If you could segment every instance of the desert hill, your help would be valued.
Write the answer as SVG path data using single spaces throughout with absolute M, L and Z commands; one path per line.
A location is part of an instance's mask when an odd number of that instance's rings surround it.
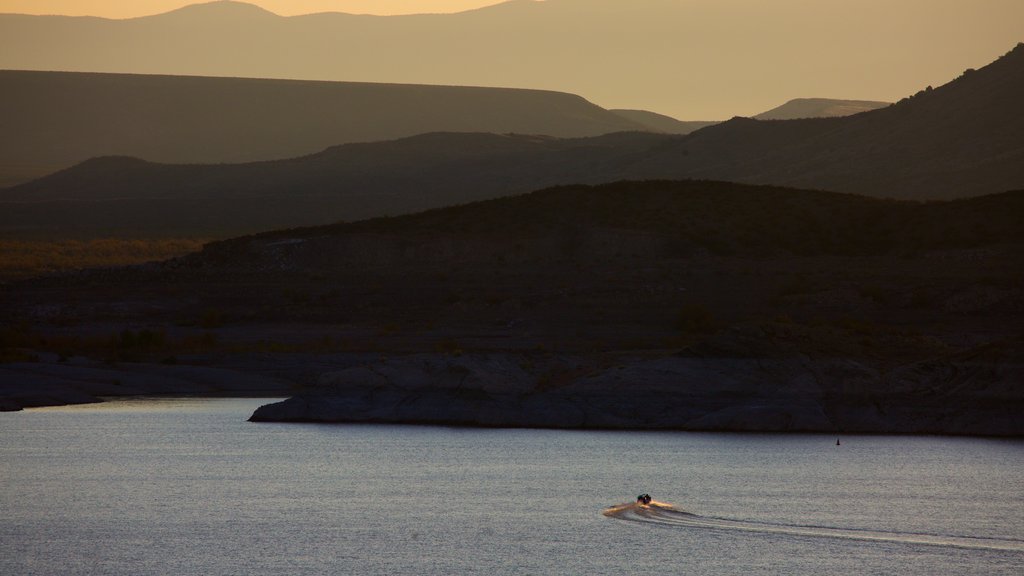
M 790 100 L 782 105 L 754 116 L 755 119 L 764 120 L 784 120 L 806 118 L 831 117 L 842 117 L 888 106 L 892 103 L 887 102 L 856 100 L 849 100 L 818 98 L 798 98 Z
M 643 110 L 612 109 L 610 111 L 639 124 L 652 131 L 669 134 L 688 134 L 696 130 L 719 123 L 715 121 L 684 121 L 665 115 Z
M 689 256 L 700 251 L 725 256 L 769 257 L 786 256 L 859 256 L 907 254 L 1008 244 L 1024 244 L 1024 192 L 1016 191 L 951 202 L 922 203 L 876 199 L 856 195 L 708 181 L 626 181 L 596 186 L 561 186 L 527 194 L 432 210 L 411 215 L 270 232 L 209 244 L 188 262 L 265 270 L 272 261 L 284 269 L 322 272 L 346 266 L 349 260 L 367 258 L 357 250 L 345 253 L 352 237 L 373 236 L 378 246 L 370 266 L 395 266 L 424 264 L 424 260 L 535 263 L 569 261 L 580 267 L 614 255 L 637 261 Z M 417 249 L 380 258 L 384 246 L 414 245 Z
M 222 163 L 286 158 L 317 152 L 330 146 L 352 142 L 385 140 L 437 131 L 543 134 L 564 137 L 590 136 L 625 130 L 641 130 L 643 126 L 592 104 L 575 95 L 545 91 L 488 88 L 140 75 L 15 71 L 0 71 L 0 167 L 11 180 L 16 167 L 52 167 L 54 171 L 97 156 L 117 155 L 132 156 L 155 162 L 184 163 Z

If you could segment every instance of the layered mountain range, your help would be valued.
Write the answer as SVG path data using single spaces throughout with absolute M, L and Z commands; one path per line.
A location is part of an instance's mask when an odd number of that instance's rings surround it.
M 494 88 L 122 74 L 21 71 L 0 71 L 0 124 L 5 129 L 0 139 L 0 187 L 22 183 L 95 157 L 115 155 L 136 157 L 153 162 L 201 164 L 275 160 L 319 152 L 328 147 L 348 143 L 381 141 L 438 131 L 534 134 L 566 138 L 592 136 L 621 131 L 644 131 L 683 135 L 716 123 L 712 121 L 682 121 L 661 114 L 639 110 L 605 110 L 576 95 L 549 91 Z M 810 106 L 793 101 L 765 114 L 798 114 L 815 117 L 864 111 L 841 100 L 817 100 Z
M 437 131 L 544 134 L 559 137 L 593 136 L 624 130 L 645 130 L 646 126 L 599 107 L 576 95 L 546 91 L 490 88 L 251 79 L 23 71 L 0 71 L 0 177 L 15 178 L 19 167 L 50 167 L 52 172 L 97 156 L 122 155 L 169 163 L 223 163 L 282 159 L 318 152 L 330 146 L 354 142 L 380 141 Z
M 210 236 L 397 214 L 523 192 L 555 184 L 608 182 L 621 179 L 705 178 L 814 188 L 882 197 L 925 200 L 969 197 L 1024 187 L 1024 45 L 1019 45 L 997 61 L 934 89 L 928 88 L 893 105 L 845 117 L 762 121 L 740 117 L 684 135 L 627 133 L 576 139 L 490 134 L 438 133 L 385 142 L 344 145 L 296 159 L 232 165 L 166 165 L 125 158 L 95 159 L 43 179 L 0 191 L 0 228 L 5 235 L 65 232 L 85 235 L 146 229 L 158 233 L 195 233 Z M 560 98 L 593 115 L 594 122 L 614 125 L 611 114 L 573 97 L 543 94 L 542 98 Z

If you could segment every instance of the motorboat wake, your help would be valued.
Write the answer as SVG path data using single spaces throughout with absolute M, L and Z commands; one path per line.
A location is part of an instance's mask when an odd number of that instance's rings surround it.
M 646 501 L 638 501 L 610 506 L 603 511 L 603 515 L 614 519 L 680 529 L 730 531 L 767 534 L 777 534 L 818 538 L 834 538 L 976 549 L 986 549 L 1024 552 L 1024 540 L 1005 538 L 977 537 L 922 533 L 898 532 L 879 530 L 779 523 L 733 519 L 700 515 L 677 508 L 671 504 L 654 500 Z

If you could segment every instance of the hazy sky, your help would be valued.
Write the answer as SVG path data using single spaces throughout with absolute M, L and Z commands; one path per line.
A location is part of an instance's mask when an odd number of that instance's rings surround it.
M 576 93 L 603 107 L 648 109 L 688 120 L 716 120 L 757 114 L 794 98 L 811 97 L 896 101 L 929 85 L 948 83 L 967 69 L 986 65 L 1024 40 L 1024 0 L 550 0 L 535 3 L 519 0 L 520 5 L 438 18 L 405 17 L 338 20 L 322 29 L 304 28 L 306 19 L 287 18 L 227 27 L 220 34 L 203 27 L 175 36 L 176 42 L 126 30 L 135 24 L 123 21 L 94 36 L 67 34 L 42 41 L 30 24 L 0 32 L 0 68 L 258 77 L 537 88 Z M 492 0 L 247 0 L 283 16 L 325 11 L 386 14 L 461 11 L 499 3 Z M 122 18 L 160 13 L 200 2 L 185 0 L 0 0 L 0 12 L 87 15 Z
M 495 0 L 244 0 L 281 15 L 294 15 L 328 11 L 389 15 L 393 14 L 455 12 L 500 3 Z M 154 14 L 168 11 L 190 4 L 201 3 L 205 0 L 0 0 L 0 12 L 34 14 L 52 14 L 100 16 L 110 18 L 127 18 Z

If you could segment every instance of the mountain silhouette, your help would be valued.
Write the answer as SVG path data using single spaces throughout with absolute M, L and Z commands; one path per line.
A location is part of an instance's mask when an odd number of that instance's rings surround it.
M 1024 188 L 1024 48 L 1022 44 L 989 66 L 970 71 L 946 85 L 922 91 L 891 106 L 846 117 L 763 121 L 740 117 L 682 136 L 647 133 L 624 133 L 577 139 L 488 134 L 428 134 L 394 141 L 341 145 L 310 156 L 279 161 L 224 165 L 161 165 L 123 158 L 99 158 L 34 182 L 0 191 L 0 228 L 3 234 L 94 234 L 113 231 L 188 232 L 212 236 L 397 214 L 525 192 L 557 184 L 593 184 L 625 179 L 714 179 L 763 184 L 798 186 L 881 197 L 923 200 L 967 197 Z
M 236 162 L 285 158 L 316 152 L 346 142 L 385 140 L 434 131 L 538 133 L 566 137 L 589 136 L 624 130 L 640 130 L 644 127 L 570 94 L 534 90 L 218 78 L 17 71 L 0 71 L 0 158 L 5 166 L 47 166 L 59 169 L 98 155 L 127 155 L 160 162 L 195 163 Z
M 681 138 L 632 166 L 630 174 L 648 177 L 696 177 L 824 189 L 898 198 L 939 199 L 971 196 L 1024 187 L 1024 42 L 994 62 L 978 70 L 969 69 L 958 78 L 933 90 L 931 86 L 891 106 L 846 117 L 779 121 L 761 121 L 739 117 Z
M 791 100 L 780 106 L 754 116 L 757 120 L 779 120 L 846 116 L 891 105 L 887 102 L 817 98 L 799 98 Z M 721 123 L 717 121 L 684 121 L 665 115 L 644 110 L 612 109 L 610 111 L 639 124 L 652 131 L 661 133 L 685 135 L 705 127 Z
M 476 133 L 433 133 L 392 141 L 341 145 L 310 156 L 286 160 L 240 164 L 178 165 L 152 163 L 129 157 L 104 157 L 91 160 L 32 182 L 0 191 L 0 236 L 52 237 L 110 235 L 176 235 L 225 236 L 269 229 L 399 214 L 525 192 L 553 184 L 595 183 L 614 179 L 628 156 L 643 153 L 669 136 L 636 132 L 577 139 Z
M 151 21 L 155 19 L 168 20 L 188 20 L 192 19 L 219 20 L 234 22 L 245 19 L 256 20 L 273 20 L 279 18 L 276 14 L 256 5 L 232 0 L 218 0 L 216 1 L 187 5 L 163 14 L 143 17 L 138 19 Z

